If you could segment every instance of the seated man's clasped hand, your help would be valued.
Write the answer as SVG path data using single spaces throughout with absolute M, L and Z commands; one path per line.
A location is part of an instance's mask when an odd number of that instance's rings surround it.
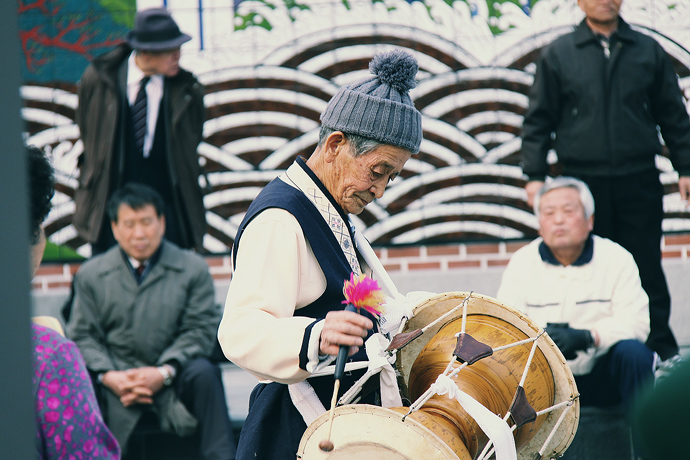
M 157 367 L 148 366 L 120 371 L 115 370 L 104 373 L 102 380 L 102 384 L 107 387 L 117 395 L 125 408 L 135 404 L 147 404 L 149 405 L 153 403 L 153 395 L 163 388 L 164 384 L 164 377 L 159 371 Z

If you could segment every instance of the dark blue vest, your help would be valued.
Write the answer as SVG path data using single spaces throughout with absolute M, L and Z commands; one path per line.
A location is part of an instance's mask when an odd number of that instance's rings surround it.
M 236 256 L 243 232 L 256 215 L 269 208 L 278 208 L 286 210 L 296 218 L 319 263 L 327 282 L 327 287 L 322 296 L 311 304 L 295 311 L 295 316 L 303 316 L 323 320 L 329 311 L 345 309 L 343 287 L 345 280 L 349 280 L 352 269 L 332 231 L 320 213 L 303 192 L 276 178 L 268 184 L 251 204 L 238 230 L 233 247 L 233 266 L 236 266 Z M 310 328 L 305 333 L 305 339 L 300 357 L 300 367 L 306 370 L 307 361 L 306 356 Z M 318 185 L 318 180 L 300 158 L 298 162 Z M 351 358 L 354 360 L 366 360 L 366 355 L 363 349 Z M 363 309 L 359 312 L 368 317 L 376 324 L 377 320 Z M 348 221 L 343 215 L 343 221 Z M 350 238 L 354 241 L 352 233 Z
M 316 318 L 311 326 L 306 330 L 300 355 L 300 367 L 306 370 L 307 358 L 307 348 L 312 327 L 318 320 L 322 320 L 329 311 L 344 309 L 343 283 L 350 278 L 351 268 L 330 228 L 319 212 L 303 193 L 277 178 L 268 184 L 251 204 L 238 230 L 233 249 L 233 265 L 236 266 L 236 255 L 244 230 L 256 215 L 269 208 L 279 208 L 290 212 L 298 221 L 311 247 L 326 278 L 327 286 L 323 295 L 311 304 L 295 311 L 295 315 Z M 237 460 L 261 458 L 276 460 L 294 460 L 301 437 L 307 427 L 301 416 L 292 403 L 288 391 L 287 385 L 275 383 L 257 385 L 251 395 L 249 415 L 245 421 L 239 443 L 237 455 Z M 329 409 L 335 381 L 331 375 L 308 380 L 326 409 Z M 345 373 L 341 382 L 340 395 L 347 391 L 366 370 Z M 302 159 L 297 159 L 299 164 L 322 190 L 335 206 L 339 209 L 315 175 L 311 172 Z M 362 361 L 367 359 L 365 350 L 362 346 L 358 353 L 351 357 L 349 361 Z M 361 403 L 377 404 L 377 392 L 362 398 Z M 377 324 L 376 320 L 367 311 L 359 311 Z

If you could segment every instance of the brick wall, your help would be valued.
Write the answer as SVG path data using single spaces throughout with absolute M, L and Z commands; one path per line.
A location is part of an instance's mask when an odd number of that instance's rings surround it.
M 492 243 L 463 243 L 435 246 L 419 246 L 380 248 L 375 251 L 390 274 L 401 273 L 441 271 L 445 272 L 457 269 L 484 269 L 505 266 L 513 253 L 528 241 L 511 241 Z M 33 288 L 35 293 L 48 293 L 52 291 L 68 291 L 73 276 L 79 268 L 80 263 L 66 263 L 64 264 L 42 264 L 33 280 Z M 690 253 L 690 234 L 667 234 L 662 241 L 663 259 L 675 259 L 687 261 Z M 227 282 L 231 276 L 230 255 L 206 256 L 212 274 L 216 282 Z

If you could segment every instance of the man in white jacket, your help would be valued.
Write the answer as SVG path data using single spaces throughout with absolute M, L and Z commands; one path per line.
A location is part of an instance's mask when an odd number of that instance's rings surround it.
M 649 332 L 648 297 L 642 288 L 637 267 L 631 254 L 617 243 L 591 234 L 594 221 L 594 201 L 588 187 L 580 180 L 561 176 L 545 184 L 535 198 L 534 209 L 539 222 L 541 237 L 516 252 L 512 257 L 503 275 L 497 298 L 524 313 L 546 330 L 567 359 L 576 381 L 582 406 L 608 406 L 621 405 L 627 409 L 640 388 L 653 382 L 654 353 L 644 343 Z

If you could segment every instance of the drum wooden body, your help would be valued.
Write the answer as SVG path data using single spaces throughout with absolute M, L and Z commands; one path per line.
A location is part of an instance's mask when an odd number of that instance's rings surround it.
M 297 457 L 309 460 L 349 458 L 368 459 L 451 459 L 472 460 L 481 452 L 488 440 L 474 419 L 466 413 L 457 400 L 438 394 L 402 421 L 409 408 L 385 409 L 371 406 L 349 405 L 336 408 L 331 436 L 335 449 L 329 453 L 318 450 L 318 442 L 326 438 L 328 412 L 309 426 L 301 442 Z M 508 412 L 522 377 L 532 346 L 531 342 L 500 350 L 462 369 L 453 380 L 458 388 L 471 396 L 492 412 L 502 417 Z M 397 366 L 402 375 L 401 385 L 411 401 L 417 400 L 436 380 L 452 359 L 457 340 L 456 336 L 462 329 L 462 308 L 425 331 L 422 335 L 397 352 Z M 533 322 L 519 312 L 489 297 L 473 293 L 468 300 L 465 332 L 478 341 L 495 348 L 536 337 L 541 331 Z M 574 379 L 564 358 L 551 339 L 545 333 L 537 341 L 538 347 L 533 356 L 524 385 L 526 400 L 538 412 L 577 396 Z M 532 460 L 552 433 L 542 458 L 561 456 L 574 437 L 579 417 L 579 404 L 576 398 L 564 418 L 558 423 L 563 408 L 540 415 L 532 422 L 525 424 L 513 432 L 519 460 Z M 460 304 L 470 293 L 452 292 L 432 296 L 414 309 L 414 317 L 406 324 L 403 333 L 424 328 Z

